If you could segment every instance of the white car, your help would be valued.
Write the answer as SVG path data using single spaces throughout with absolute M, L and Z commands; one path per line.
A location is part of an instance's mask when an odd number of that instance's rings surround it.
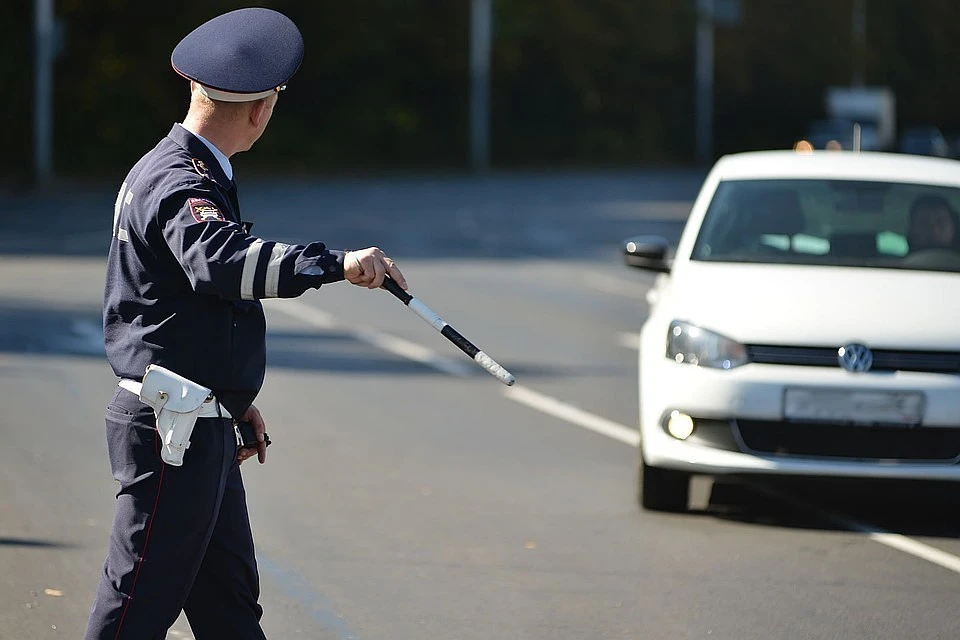
M 706 178 L 673 254 L 665 238 L 644 235 L 624 242 L 626 264 L 660 273 L 648 296 L 651 311 L 640 332 L 639 355 L 640 444 L 639 501 L 647 509 L 675 511 L 687 509 L 690 475 L 748 474 L 942 480 L 960 480 L 960 226 L 960 161 L 884 153 L 759 151 L 721 157 Z

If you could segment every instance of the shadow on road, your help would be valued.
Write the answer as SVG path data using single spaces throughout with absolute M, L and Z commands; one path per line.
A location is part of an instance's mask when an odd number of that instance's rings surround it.
M 75 544 L 56 541 L 44 540 L 28 538 L 0 537 L 0 547 L 44 548 L 56 548 L 63 549 L 76 548 Z
M 37 354 L 86 357 L 105 360 L 100 309 L 45 306 L 34 300 L 0 299 L 0 354 Z M 351 333 L 337 330 L 318 330 L 314 332 L 267 330 L 267 363 L 269 367 L 308 371 L 335 372 L 340 375 L 380 373 L 394 375 L 449 375 L 427 365 L 399 356 L 394 356 L 363 342 Z M 621 375 L 625 372 L 613 365 L 583 365 L 567 368 L 520 362 L 502 362 L 514 373 L 525 378 L 548 378 L 591 375 Z M 449 360 L 463 362 L 466 370 L 472 371 L 469 361 L 459 352 L 451 348 Z M 478 367 L 475 374 L 482 377 L 483 373 Z
M 771 478 L 734 481 L 721 480 L 714 482 L 707 508 L 696 513 L 707 516 L 766 526 L 808 529 L 848 531 L 859 526 L 911 536 L 960 538 L 960 482 L 950 482 L 809 478 Z
M 427 365 L 404 357 L 385 354 L 383 350 L 363 342 L 350 332 L 333 330 L 302 332 L 269 330 L 267 337 L 267 352 L 268 366 L 280 368 L 365 374 L 372 373 L 449 375 Z M 613 365 L 598 365 L 580 364 L 568 367 L 537 364 L 503 360 L 500 362 L 516 375 L 525 378 L 551 378 L 625 375 L 632 371 Z M 462 363 L 466 371 L 474 372 L 473 364 L 459 351 L 452 347 L 448 351 L 438 355 L 454 363 Z M 474 370 L 477 376 L 484 376 L 483 370 L 478 367 Z

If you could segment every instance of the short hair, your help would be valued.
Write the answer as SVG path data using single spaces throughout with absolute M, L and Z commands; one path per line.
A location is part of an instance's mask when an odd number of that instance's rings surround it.
M 191 83 L 190 107 L 198 109 L 208 117 L 214 114 L 231 119 L 237 119 L 246 113 L 246 107 L 251 103 L 247 102 L 230 102 L 215 100 L 206 95 Z

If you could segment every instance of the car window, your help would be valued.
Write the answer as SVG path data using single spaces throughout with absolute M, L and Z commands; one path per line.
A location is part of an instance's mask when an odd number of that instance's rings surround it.
M 960 189 L 913 184 L 851 180 L 807 179 L 803 180 L 729 180 L 720 182 L 706 214 L 691 255 L 691 260 L 799 264 L 933 270 L 957 272 L 960 268 Z

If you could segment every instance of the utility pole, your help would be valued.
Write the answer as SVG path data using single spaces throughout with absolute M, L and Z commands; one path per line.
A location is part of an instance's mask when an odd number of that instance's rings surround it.
M 863 86 L 865 81 L 864 66 L 866 51 L 866 0 L 853 0 L 852 13 L 852 36 L 853 58 L 852 86 L 859 87 Z
M 482 171 L 488 169 L 490 163 L 489 140 L 490 135 L 489 94 L 492 27 L 492 0 L 471 0 L 470 55 L 470 152 L 471 167 L 475 171 Z
M 53 6 L 53 0 L 35 0 L 35 36 L 34 59 L 35 64 L 34 103 L 34 180 L 41 185 L 49 182 L 52 177 L 52 107 L 53 63 L 55 53 L 55 28 Z
M 715 27 L 737 27 L 741 22 L 741 0 L 696 0 L 696 8 L 695 95 L 696 127 L 696 157 L 700 164 L 712 164 L 714 152 L 714 39 Z
M 697 0 L 697 14 L 695 68 L 696 156 L 699 163 L 708 164 L 713 160 L 713 90 L 714 68 L 714 0 Z

